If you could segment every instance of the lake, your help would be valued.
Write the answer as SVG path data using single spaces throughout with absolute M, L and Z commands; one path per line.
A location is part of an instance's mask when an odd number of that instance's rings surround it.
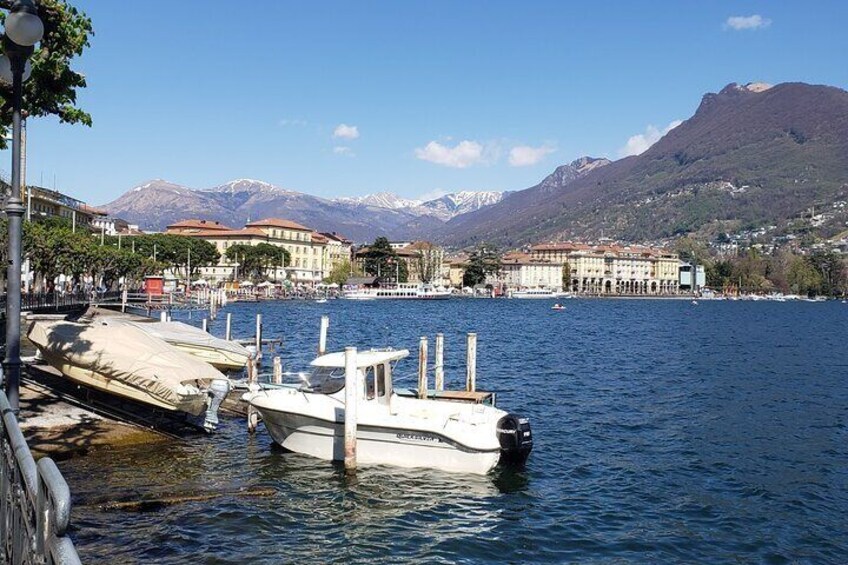
M 497 391 L 498 407 L 530 417 L 535 444 L 525 471 L 498 470 L 484 477 L 376 466 L 362 468 L 350 479 L 339 466 L 275 448 L 263 426 L 249 437 L 244 420 L 224 419 L 218 433 L 182 443 L 118 448 L 59 463 L 73 494 L 72 534 L 83 562 L 148 563 L 398 563 L 560 563 L 687 562 L 846 563 L 848 555 L 848 305 L 838 303 L 651 300 L 567 300 L 565 311 L 551 311 L 552 300 L 454 300 L 435 302 L 275 302 L 229 305 L 210 328 L 222 337 L 226 312 L 232 312 L 237 336 L 252 336 L 256 310 L 263 313 L 265 337 L 282 337 L 284 371 L 303 369 L 315 354 L 320 315 L 330 315 L 329 348 L 393 346 L 414 352 L 398 367 L 401 385 L 416 386 L 418 337 L 435 333 L 444 332 L 447 388 L 464 387 L 465 332 L 478 332 L 478 389 Z M 99 511 L 97 502 L 185 492 L 225 492 L 225 496 L 141 511 Z M 269 496 L 245 497 L 234 494 L 247 489 L 265 489 Z

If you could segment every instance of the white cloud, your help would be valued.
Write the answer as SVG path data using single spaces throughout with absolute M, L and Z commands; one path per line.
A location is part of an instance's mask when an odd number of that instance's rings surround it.
M 755 14 L 750 16 L 734 16 L 728 17 L 724 25 L 724 29 L 732 29 L 736 31 L 761 29 L 770 26 L 772 21 L 758 14 Z
M 509 155 L 509 164 L 514 167 L 532 166 L 538 163 L 547 155 L 555 151 L 554 147 L 547 145 L 543 145 L 539 147 L 525 146 L 516 146 L 511 149 Z
M 670 131 L 680 125 L 683 120 L 674 120 L 665 129 L 659 130 L 655 125 L 648 125 L 644 133 L 634 135 L 630 137 L 624 147 L 619 150 L 619 156 L 624 157 L 632 155 L 639 155 L 645 151 Z
M 342 146 L 333 146 L 333 152 L 338 155 L 355 156 L 353 152 L 350 147 Z
M 452 147 L 442 144 L 436 141 L 431 141 L 423 148 L 419 148 L 415 149 L 415 154 L 418 159 L 453 168 L 466 168 L 470 166 L 484 162 L 484 146 L 476 141 L 464 140 Z
M 350 126 L 343 123 L 338 125 L 335 129 L 333 133 L 333 138 L 349 139 L 350 140 L 356 139 L 360 137 L 360 134 L 357 126 Z

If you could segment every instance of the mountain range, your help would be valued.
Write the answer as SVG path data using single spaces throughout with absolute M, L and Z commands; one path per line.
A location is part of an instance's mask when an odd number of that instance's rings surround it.
M 424 237 L 454 247 L 467 247 L 485 241 L 509 247 L 545 240 L 612 238 L 627 241 L 656 241 L 691 233 L 706 236 L 763 228 L 778 234 L 810 231 L 809 210 L 819 210 L 815 231 L 825 236 L 844 230 L 848 220 L 848 92 L 838 88 L 800 83 L 732 85 L 704 96 L 695 114 L 670 131 L 644 153 L 615 161 L 587 156 L 558 167 L 537 185 L 511 192 L 458 192 L 427 201 L 405 199 L 387 192 L 352 198 L 324 199 L 284 189 L 259 181 L 240 179 L 211 189 L 193 190 L 159 179 L 134 188 L 104 207 L 112 213 L 149 229 L 161 229 L 170 223 L 187 218 L 207 218 L 238 227 L 249 220 L 275 216 L 289 218 L 319 230 L 340 232 L 361 243 L 381 234 L 397 239 Z
M 504 194 L 498 192 L 457 192 L 426 201 L 404 199 L 387 192 L 352 198 L 341 198 L 330 200 L 281 188 L 260 180 L 239 179 L 208 189 L 192 189 L 159 178 L 132 188 L 117 199 L 101 206 L 111 214 L 125 219 L 147 230 L 162 230 L 168 225 L 184 219 L 199 218 L 215 220 L 234 227 L 239 227 L 252 220 L 270 217 L 279 217 L 293 220 L 318 230 L 339 232 L 358 242 L 368 242 L 381 234 L 395 238 L 414 237 L 437 230 L 439 225 L 455 217 L 498 202 Z

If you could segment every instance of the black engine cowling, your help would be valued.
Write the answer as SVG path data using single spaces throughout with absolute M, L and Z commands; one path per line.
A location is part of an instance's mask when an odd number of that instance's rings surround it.
M 501 461 L 509 464 L 518 465 L 524 465 L 533 447 L 533 443 L 530 425 L 528 419 L 514 414 L 508 414 L 499 420 L 497 426 L 497 432 L 498 438 L 501 448 Z

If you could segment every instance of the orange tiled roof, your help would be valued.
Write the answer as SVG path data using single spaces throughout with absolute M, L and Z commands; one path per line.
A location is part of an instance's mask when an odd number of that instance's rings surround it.
M 312 242 L 317 243 L 322 243 L 326 244 L 328 242 L 328 238 L 322 234 L 318 232 L 312 232 L 311 238 Z
M 185 235 L 195 237 L 214 238 L 219 237 L 255 237 L 268 238 L 267 234 L 261 230 L 254 228 L 250 228 L 234 229 L 229 228 L 225 229 L 217 229 L 193 231 L 182 235 Z
M 213 220 L 197 219 L 188 219 L 167 226 L 166 230 L 179 229 L 191 229 L 214 230 L 230 230 L 234 229 Z
M 293 221 L 283 219 L 269 218 L 248 223 L 245 227 L 273 227 L 306 231 L 312 231 L 311 229 L 304 226 Z

